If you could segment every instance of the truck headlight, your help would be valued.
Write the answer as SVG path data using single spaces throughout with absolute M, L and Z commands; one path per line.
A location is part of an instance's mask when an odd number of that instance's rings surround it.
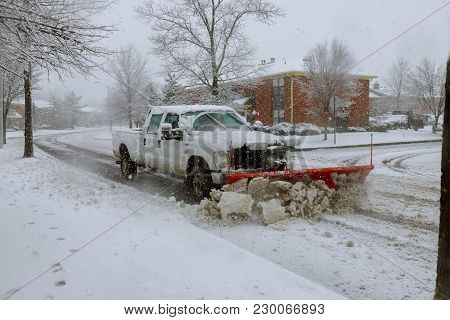
M 217 169 L 221 170 L 222 169 L 226 168 L 228 164 L 228 152 L 224 151 L 219 151 L 221 152 L 215 152 L 214 155 L 214 161 L 216 165 Z

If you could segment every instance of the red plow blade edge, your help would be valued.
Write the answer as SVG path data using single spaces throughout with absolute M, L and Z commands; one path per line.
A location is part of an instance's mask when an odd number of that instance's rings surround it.
M 232 172 L 228 173 L 226 181 L 228 185 L 242 179 L 253 179 L 259 177 L 268 178 L 272 180 L 279 180 L 288 181 L 294 183 L 300 181 L 306 176 L 313 180 L 322 180 L 329 188 L 336 189 L 336 185 L 334 181 L 335 175 L 343 174 L 348 175 L 353 174 L 357 174 L 362 178 L 366 177 L 374 167 L 373 165 L 362 165 L 358 166 L 333 167 L 323 168 L 314 168 L 294 170 L 276 171 L 254 172 Z
M 242 179 L 253 179 L 259 177 L 268 178 L 272 180 L 282 180 L 294 183 L 300 181 L 307 176 L 312 180 L 323 180 L 327 186 L 332 189 L 337 189 L 338 187 L 335 182 L 337 176 L 341 174 L 350 175 L 357 175 L 360 181 L 364 181 L 370 171 L 374 169 L 373 162 L 373 136 L 371 133 L 370 146 L 370 164 L 366 165 L 336 167 L 318 168 L 312 168 L 293 170 L 276 171 L 254 172 L 233 172 L 229 171 L 226 178 L 226 183 L 231 184 Z

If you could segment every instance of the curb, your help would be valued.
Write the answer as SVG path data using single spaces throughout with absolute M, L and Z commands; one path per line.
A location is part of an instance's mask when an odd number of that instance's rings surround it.
M 362 144 L 358 145 L 341 146 L 323 147 L 319 147 L 303 148 L 295 149 L 295 151 L 310 151 L 317 150 L 336 149 L 357 148 L 366 147 L 370 147 L 370 144 Z M 410 144 L 427 143 L 442 142 L 442 139 L 435 139 L 433 140 L 424 140 L 414 141 L 398 142 L 376 143 L 373 144 L 373 146 L 384 146 L 397 145 Z

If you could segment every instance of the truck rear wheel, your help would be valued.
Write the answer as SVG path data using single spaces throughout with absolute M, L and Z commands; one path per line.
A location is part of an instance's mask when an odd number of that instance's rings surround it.
M 135 177 L 137 173 L 137 167 L 136 163 L 131 160 L 128 154 L 124 154 L 121 158 L 120 166 L 122 175 L 125 179 L 129 180 L 133 180 Z

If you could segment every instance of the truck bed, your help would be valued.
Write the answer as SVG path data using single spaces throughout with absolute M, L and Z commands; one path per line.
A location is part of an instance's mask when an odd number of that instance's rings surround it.
M 143 132 L 141 128 L 137 129 L 115 129 L 112 134 L 113 150 L 114 155 L 119 158 L 120 156 L 120 146 L 125 145 L 127 149 L 131 159 L 138 164 L 142 163 L 143 159 L 143 147 L 142 143 L 143 139 Z

